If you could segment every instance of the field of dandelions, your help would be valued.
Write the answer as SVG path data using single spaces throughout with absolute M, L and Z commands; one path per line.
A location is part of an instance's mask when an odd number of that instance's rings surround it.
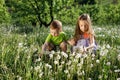
M 96 54 L 90 54 L 90 52 L 84 53 L 86 54 L 82 54 L 79 52 L 70 53 L 70 47 L 68 44 L 68 48 L 67 53 L 62 52 L 58 50 L 58 51 L 45 52 L 43 56 L 41 58 L 37 56 L 39 54 L 41 50 L 41 46 L 44 42 L 46 37 L 49 32 L 49 28 L 41 28 L 37 27 L 35 28 L 28 26 L 30 27 L 22 27 L 4 26 L 0 26 L 0 80 L 120 80 L 120 30 L 120 26 L 118 25 L 119 26 L 113 25 L 115 26 L 93 26 L 96 35 L 97 49 Z M 72 37 L 72 36 L 74 32 L 74 26 L 63 26 L 63 30 L 67 33 L 67 36 Z

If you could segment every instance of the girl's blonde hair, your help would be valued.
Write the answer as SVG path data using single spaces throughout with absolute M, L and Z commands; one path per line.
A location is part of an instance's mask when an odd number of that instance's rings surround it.
M 53 23 L 50 24 L 50 29 L 56 29 L 60 31 L 61 33 L 62 29 L 62 24 L 59 20 L 55 20 L 51 22 Z
M 92 34 L 93 36 L 94 32 L 93 29 L 92 29 L 90 16 L 87 14 L 82 14 L 82 15 L 78 17 L 77 24 L 76 25 L 74 37 L 76 41 L 77 40 L 81 37 L 79 36 L 83 34 L 83 33 L 80 29 L 79 22 L 80 20 L 85 21 L 85 25 L 86 27 L 85 31 L 89 34 Z

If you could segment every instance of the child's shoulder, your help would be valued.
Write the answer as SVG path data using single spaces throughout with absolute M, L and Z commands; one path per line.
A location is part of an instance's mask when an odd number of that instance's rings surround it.
M 59 34 L 66 35 L 66 33 L 62 31 L 63 32 L 59 32 L 61 33 Z
M 52 36 L 49 32 L 48 36 Z
M 63 31 L 61 32 L 59 33 L 66 33 Z
M 53 36 L 49 33 L 47 36 L 47 38 L 51 38 Z

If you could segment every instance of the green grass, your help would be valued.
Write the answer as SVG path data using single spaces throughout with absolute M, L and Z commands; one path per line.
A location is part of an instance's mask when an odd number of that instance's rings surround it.
M 71 54 L 69 51 L 69 45 L 68 47 L 68 51 L 69 52 L 65 53 L 59 51 L 55 52 L 54 51 L 50 52 L 46 52 L 46 54 L 41 58 L 40 59 L 37 55 L 38 52 L 39 54 L 41 50 L 41 46 L 44 42 L 46 37 L 49 32 L 49 28 L 41 28 L 35 27 L 37 28 L 29 27 L 25 27 L 19 28 L 21 27 L 15 27 L 11 26 L 7 27 L 1 26 L 0 29 L 0 80 L 116 80 L 120 78 L 120 36 L 119 34 L 120 30 L 119 25 L 117 26 L 105 25 L 107 26 L 93 26 L 94 29 L 96 34 L 96 40 L 98 44 L 98 48 L 96 56 L 88 54 L 80 55 L 80 53 Z M 69 38 L 73 35 L 75 26 L 68 25 L 67 26 L 63 26 L 63 29 L 67 34 Z

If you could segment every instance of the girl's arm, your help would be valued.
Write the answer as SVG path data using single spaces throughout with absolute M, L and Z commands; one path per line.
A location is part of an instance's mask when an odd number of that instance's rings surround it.
M 86 50 L 90 49 L 96 46 L 94 43 L 92 44 L 87 47 L 86 46 Z
M 89 49 L 94 48 L 92 47 L 96 47 L 95 42 L 94 36 L 92 34 L 90 37 L 90 45 L 84 49 L 87 51 Z
M 74 46 L 76 43 L 74 39 L 74 38 L 71 39 L 66 42 L 72 46 Z

